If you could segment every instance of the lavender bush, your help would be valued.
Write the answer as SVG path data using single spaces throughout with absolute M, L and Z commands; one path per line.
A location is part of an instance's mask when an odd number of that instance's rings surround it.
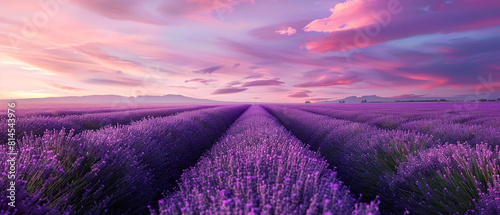
M 480 197 L 479 201 L 476 201 L 476 210 L 477 214 L 483 215 L 496 214 L 500 214 L 500 175 L 495 175 L 493 180 L 493 184 L 489 184 L 488 189 L 486 193 L 480 193 Z
M 397 175 L 385 177 L 383 181 L 387 183 L 390 189 L 383 192 L 382 198 L 386 198 L 393 202 L 395 212 L 400 213 L 406 210 L 412 213 L 419 214 L 456 214 L 475 213 L 476 203 L 481 199 L 481 194 L 488 193 L 489 186 L 493 185 L 495 180 L 498 176 L 499 171 L 498 167 L 499 163 L 498 157 L 499 153 L 498 147 L 493 151 L 489 149 L 487 144 L 479 144 L 474 147 L 470 147 L 465 144 L 446 144 L 422 152 L 409 158 L 407 162 L 398 166 Z M 485 200 L 483 204 L 487 205 L 489 200 Z
M 152 192 L 151 173 L 146 170 L 143 165 L 139 164 L 137 155 L 132 149 L 112 144 L 99 144 L 85 141 L 81 136 L 59 132 L 48 132 L 41 138 L 28 137 L 21 141 L 19 147 L 19 156 L 17 160 L 17 183 L 20 183 L 17 189 L 19 193 L 26 195 L 15 196 L 27 205 L 18 205 L 15 212 L 22 215 L 24 210 L 34 210 L 28 214 L 37 212 L 50 211 L 53 215 L 62 212 L 98 214 L 103 213 L 120 213 L 137 211 L 153 199 Z

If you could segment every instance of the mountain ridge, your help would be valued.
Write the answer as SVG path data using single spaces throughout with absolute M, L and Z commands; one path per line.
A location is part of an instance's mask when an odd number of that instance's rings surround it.
M 0 101 L 16 101 L 24 103 L 133 103 L 156 104 L 182 104 L 186 103 L 193 104 L 210 104 L 237 103 L 235 102 L 229 102 L 212 100 L 204 99 L 199 99 L 176 94 L 169 94 L 161 96 L 155 96 L 143 95 L 135 97 L 130 97 L 115 95 L 97 95 L 79 96 L 57 97 L 38 98 L 18 99 L 4 99 Z
M 425 95 L 416 95 L 410 94 L 401 96 L 389 97 L 384 97 L 373 95 L 368 95 L 357 97 L 359 96 L 349 96 L 342 99 L 333 100 L 321 102 L 317 103 L 338 103 L 345 100 L 345 103 L 361 103 L 365 101 L 369 103 L 384 102 L 415 102 L 422 101 L 420 102 L 430 101 L 441 100 L 462 102 L 465 101 L 476 101 L 480 99 L 486 99 L 488 100 L 493 99 L 495 100 L 500 99 L 500 93 L 489 93 L 487 94 L 469 94 L 453 96 L 445 97 L 429 97 Z

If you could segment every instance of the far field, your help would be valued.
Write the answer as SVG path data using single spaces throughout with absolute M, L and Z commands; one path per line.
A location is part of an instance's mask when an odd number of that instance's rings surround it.
M 1 159 L 5 164 L 0 182 L 0 214 L 405 214 L 500 214 L 500 103 L 477 103 L 408 103 L 386 104 L 273 104 L 251 105 L 156 105 L 134 106 L 94 105 L 24 106 L 12 107 L 12 114 L 2 113 L 0 120 Z

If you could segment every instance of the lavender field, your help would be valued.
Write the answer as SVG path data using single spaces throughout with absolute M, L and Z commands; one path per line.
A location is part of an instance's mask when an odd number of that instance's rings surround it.
M 480 103 L 475 109 L 468 108 L 470 103 L 308 104 L 152 105 L 129 108 L 124 107 L 98 106 L 22 107 L 16 112 L 15 143 L 17 155 L 8 154 L 8 144 L 1 144 L 0 156 L 4 161 L 15 160 L 15 173 L 11 173 L 7 162 L 0 179 L 1 195 L 5 198 L 15 191 L 15 199 L 1 198 L 0 214 L 308 214 L 353 214 L 357 215 L 398 214 L 500 214 L 500 102 Z M 8 114 L 3 113 L 0 118 L 1 132 L 8 132 Z M 0 133 L 2 142 L 9 142 L 9 133 Z M 16 207 L 8 206 L 10 201 L 15 201 Z M 15 177 L 15 186 L 11 185 L 11 177 Z
M 0 215 L 116 215 L 380 215 L 500 215 L 500 0 L 36 0 L 2 0 L 0 8 L 0 157 L 4 165 L 0 179 Z

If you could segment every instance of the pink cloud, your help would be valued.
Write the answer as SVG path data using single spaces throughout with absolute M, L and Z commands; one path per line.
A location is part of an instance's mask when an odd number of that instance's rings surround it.
M 78 4 L 87 9 L 101 15 L 112 19 L 134 21 L 149 24 L 164 24 L 168 23 L 168 22 L 152 15 L 154 11 L 148 11 L 145 7 L 144 1 L 128 0 L 104 0 L 106 1 L 98 0 L 73 0 Z
M 288 96 L 288 97 L 297 98 L 305 98 L 310 96 L 307 94 L 312 92 L 308 90 L 301 90 L 303 91 L 298 91 L 293 93 L 289 95 Z
M 420 35 L 443 32 L 448 33 L 499 25 L 498 11 L 500 7 L 500 1 L 493 0 L 477 1 L 462 0 L 448 1 L 440 0 L 404 1 L 394 0 L 390 1 L 374 0 L 351 0 L 344 3 L 339 3 L 332 10 L 332 15 L 327 18 L 315 20 L 308 24 L 303 30 L 308 31 L 325 32 L 329 35 L 307 38 L 305 47 L 310 51 L 317 52 L 342 51 L 370 46 L 380 43 Z M 457 17 L 452 19 L 448 17 Z
M 349 0 L 345 2 L 336 4 L 333 9 L 332 7 L 330 10 L 332 14 L 329 18 L 318 19 L 313 21 L 304 27 L 304 31 L 309 32 L 313 31 L 320 32 L 325 32 L 329 33 L 337 31 L 343 31 L 363 27 L 370 24 L 375 20 L 371 12 L 372 11 L 380 11 L 386 8 L 389 1 L 365 0 Z
M 289 28 L 284 28 L 280 30 L 275 31 L 275 32 L 280 34 L 283 35 L 287 35 L 289 36 L 294 34 L 297 33 L 297 30 L 291 27 L 287 27 Z
M 172 0 L 165 3 L 159 7 L 158 11 L 163 14 L 170 17 L 173 16 L 184 16 L 188 17 L 192 19 L 200 20 L 201 19 L 200 15 L 203 16 L 209 15 L 215 11 L 219 13 L 232 13 L 234 7 L 239 4 L 247 2 L 255 3 L 253 0 Z
M 276 86 L 284 84 L 284 82 L 280 81 L 279 82 L 279 78 L 274 78 L 276 79 L 264 80 L 258 80 L 254 81 L 246 82 L 241 86 L 245 87 L 262 86 Z
M 36 67 L 48 70 L 49 71 L 63 75 L 76 76 L 82 73 L 82 72 L 87 73 L 95 70 L 92 69 L 99 69 L 100 67 L 85 59 L 69 56 L 63 56 L 65 55 L 57 56 L 48 56 L 38 55 L 19 55 L 15 58 L 24 62 Z

